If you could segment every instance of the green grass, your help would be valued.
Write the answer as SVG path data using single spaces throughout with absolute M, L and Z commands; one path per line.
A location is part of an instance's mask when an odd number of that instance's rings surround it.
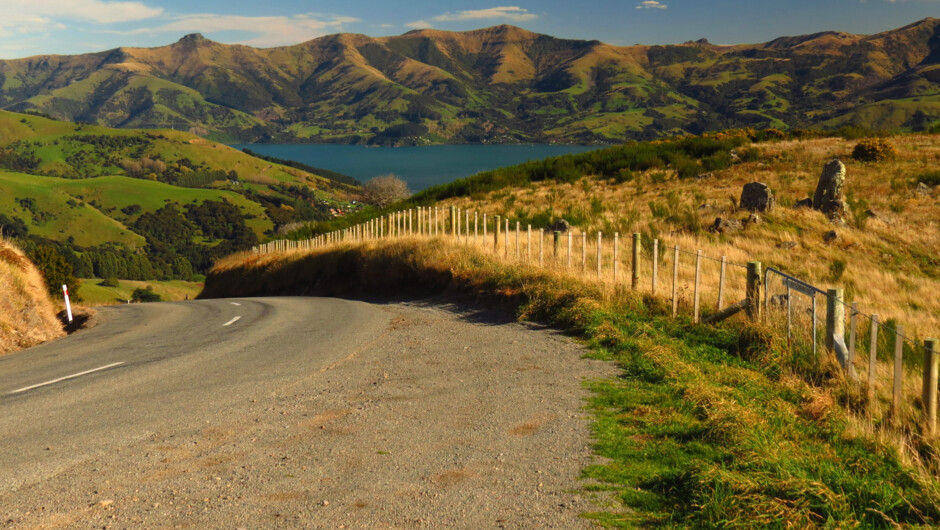
M 132 248 L 143 246 L 144 238 L 134 233 L 121 223 L 113 219 L 86 203 L 75 200 L 75 206 L 70 206 L 68 202 L 74 192 L 60 187 L 73 182 L 50 177 L 43 177 L 0 171 L 0 211 L 24 219 L 31 234 L 55 240 L 65 241 L 70 235 L 79 246 L 92 246 L 108 241 L 124 244 Z M 42 215 L 36 215 L 22 207 L 16 199 L 35 198 L 36 210 Z
M 117 287 L 108 287 L 99 285 L 102 279 L 81 279 L 81 286 L 78 293 L 82 299 L 81 304 L 88 306 L 105 305 L 124 303 L 131 298 L 134 289 L 141 288 L 153 287 L 153 291 L 160 296 L 163 301 L 190 299 L 195 299 L 203 287 L 202 283 L 177 280 L 167 281 L 142 281 L 120 280 Z
M 135 234 L 126 226 L 138 217 L 129 218 L 119 210 L 134 203 L 140 205 L 143 212 L 153 212 L 171 201 L 182 205 L 224 199 L 240 207 L 244 213 L 256 216 L 245 223 L 259 234 L 273 226 L 264 214 L 261 206 L 234 192 L 206 189 L 181 188 L 153 181 L 116 176 L 101 177 L 89 179 L 64 179 L 0 171 L 0 208 L 26 220 L 31 233 L 55 240 L 64 240 L 72 235 L 79 246 L 91 246 L 109 242 L 118 242 L 132 247 L 143 246 L 143 238 Z M 36 198 L 38 209 L 49 218 L 42 223 L 15 201 L 19 198 Z M 89 205 L 94 200 L 99 210 Z M 71 200 L 77 205 L 72 206 L 67 203 Z

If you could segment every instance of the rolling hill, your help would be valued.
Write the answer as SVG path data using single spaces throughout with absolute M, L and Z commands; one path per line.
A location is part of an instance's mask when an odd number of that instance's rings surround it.
M 171 45 L 155 48 L 125 48 L 74 56 L 41 56 L 0 62 L 0 108 L 45 114 L 61 119 L 119 127 L 183 129 L 209 138 L 254 141 L 366 143 L 392 145 L 437 142 L 606 142 L 743 126 L 789 128 L 860 126 L 871 128 L 916 128 L 940 116 L 940 20 L 929 18 L 898 29 L 868 36 L 834 32 L 779 38 L 760 44 L 721 46 L 702 41 L 666 46 L 613 46 L 597 41 L 564 40 L 506 25 L 465 32 L 418 30 L 394 37 L 375 38 L 353 34 L 334 34 L 292 46 L 264 49 L 216 43 L 194 33 Z
M 189 280 L 208 270 L 214 258 L 251 245 L 287 224 L 332 218 L 331 208 L 348 206 L 358 189 L 344 176 L 329 172 L 329 179 L 310 172 L 264 160 L 188 133 L 169 130 L 131 130 L 62 122 L 36 116 L 0 111 L 0 237 L 15 237 L 29 254 L 42 247 L 51 247 L 70 264 L 77 276 L 136 280 L 169 279 Z

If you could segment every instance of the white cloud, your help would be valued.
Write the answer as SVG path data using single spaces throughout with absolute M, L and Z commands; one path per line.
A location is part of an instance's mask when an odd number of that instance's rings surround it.
M 646 0 L 637 5 L 635 9 L 667 9 L 667 5 L 655 0 Z
M 256 36 L 237 43 L 259 47 L 268 47 L 293 44 L 306 41 L 340 29 L 343 24 L 358 22 L 358 18 L 343 16 L 336 16 L 326 19 L 320 19 L 311 14 L 305 14 L 290 16 L 274 16 L 254 17 L 234 15 L 204 14 L 192 14 L 178 17 L 170 22 L 153 28 L 141 28 L 125 32 L 117 32 L 124 34 L 138 34 L 176 32 L 192 32 L 209 33 L 225 31 L 244 31 Z
M 406 23 L 405 26 L 414 29 L 422 29 L 433 28 L 433 24 L 430 22 L 425 20 L 413 21 L 415 22 Z
M 477 20 L 491 20 L 498 19 L 507 20 L 513 22 L 523 22 L 537 19 L 538 15 L 530 13 L 526 9 L 516 6 L 502 6 L 484 9 L 459 11 L 455 13 L 447 13 L 424 20 L 419 20 L 405 25 L 412 28 L 428 28 L 433 26 L 433 22 L 447 22 Z
M 163 9 L 150 7 L 141 2 L 93 0 L 4 0 L 0 22 L 0 37 L 65 29 L 66 25 L 61 21 L 87 21 L 104 24 L 142 20 L 163 14 Z

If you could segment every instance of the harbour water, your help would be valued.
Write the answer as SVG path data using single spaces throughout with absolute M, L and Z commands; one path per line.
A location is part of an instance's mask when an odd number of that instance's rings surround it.
M 375 176 L 392 173 L 406 181 L 412 191 L 419 191 L 434 185 L 446 183 L 483 171 L 549 157 L 582 152 L 600 148 L 596 146 L 554 145 L 450 145 L 388 148 L 325 144 L 241 144 L 231 146 L 238 149 L 247 148 L 256 153 L 299 162 L 349 175 L 363 182 Z

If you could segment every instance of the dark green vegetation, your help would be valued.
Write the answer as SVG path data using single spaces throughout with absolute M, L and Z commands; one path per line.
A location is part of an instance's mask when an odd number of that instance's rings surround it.
M 624 370 L 617 380 L 590 383 L 596 451 L 606 459 L 585 469 L 585 494 L 613 495 L 613 507 L 585 515 L 609 526 L 719 527 L 893 527 L 898 524 L 932 526 L 940 522 L 940 491 L 932 477 L 903 463 L 897 448 L 857 428 L 839 403 L 846 396 L 836 371 L 824 366 L 813 370 L 791 366 L 783 343 L 742 319 L 715 328 L 666 317 L 671 308 L 660 300 L 622 292 L 602 293 L 597 286 L 531 268 L 501 264 L 469 249 L 434 240 L 429 242 L 384 242 L 359 246 L 350 245 L 306 254 L 226 259 L 210 273 L 202 297 L 301 294 L 341 296 L 462 293 L 474 300 L 511 306 L 521 318 L 547 323 L 588 340 L 596 356 L 616 362 Z M 922 442 L 922 455 L 936 454 L 937 446 Z
M 631 142 L 624 145 L 582 153 L 550 158 L 484 172 L 446 184 L 428 188 L 413 196 L 411 201 L 420 204 L 455 197 L 469 196 L 507 188 L 524 187 L 534 182 L 548 181 L 563 182 L 575 182 L 586 175 L 615 180 L 619 183 L 633 180 L 635 172 L 672 167 L 680 179 L 692 178 L 704 173 L 729 168 L 733 162 L 731 151 L 755 140 L 765 140 L 768 133 L 764 131 L 741 130 L 693 137 L 684 137 L 654 142 Z
M 63 282 L 69 284 L 77 295 L 77 284 L 63 281 L 62 263 L 66 263 L 72 276 L 139 280 L 200 279 L 216 258 L 249 247 L 288 224 L 330 219 L 330 208 L 349 204 L 345 194 L 356 189 L 348 184 L 316 174 L 249 156 L 236 150 L 184 133 L 169 131 L 144 132 L 65 123 L 39 117 L 0 111 L 0 234 L 19 240 L 19 245 L 33 256 L 55 295 Z
M 596 41 L 563 40 L 507 26 L 457 33 L 423 29 L 387 39 L 347 34 L 332 35 L 288 47 L 265 49 L 223 45 L 192 34 L 171 45 L 152 49 L 123 48 L 79 56 L 42 56 L 0 62 L 0 108 L 46 114 L 58 118 L 118 127 L 175 128 L 222 140 L 369 143 L 384 145 L 423 144 L 429 142 L 612 142 L 746 126 L 785 128 L 860 126 L 876 129 L 930 129 L 940 117 L 940 19 L 926 19 L 905 27 L 870 36 L 831 32 L 781 38 L 755 45 L 717 46 L 701 41 L 677 45 L 616 47 Z

